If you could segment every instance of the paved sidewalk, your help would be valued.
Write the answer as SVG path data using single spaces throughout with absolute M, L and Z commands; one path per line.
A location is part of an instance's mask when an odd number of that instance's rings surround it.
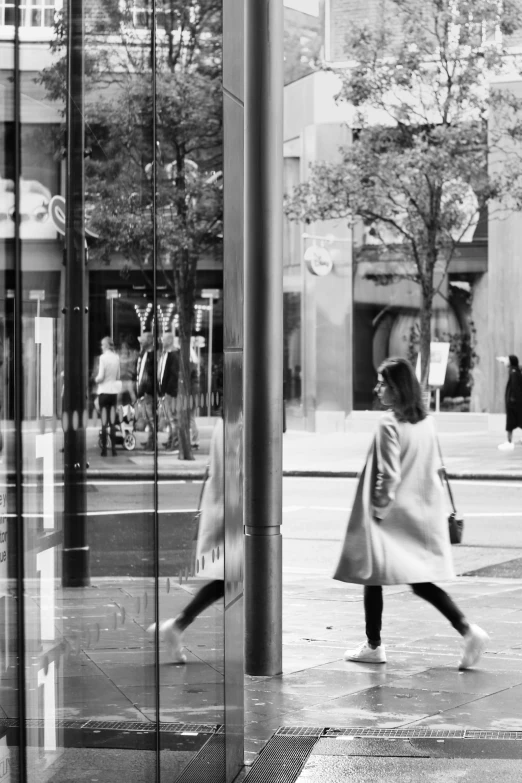
M 283 441 L 283 466 L 286 475 L 330 475 L 353 476 L 360 472 L 373 436 L 373 430 L 369 427 L 367 432 L 317 433 L 286 431 Z M 497 445 L 503 441 L 503 435 L 495 432 L 481 431 L 441 431 L 439 437 L 449 475 L 473 478 L 522 478 L 522 445 L 517 441 L 514 451 L 508 453 L 499 451 Z
M 385 589 L 384 635 L 389 663 L 379 666 L 344 662 L 344 649 L 358 645 L 363 636 L 362 588 L 332 581 L 328 574 L 301 568 L 284 568 L 284 668 L 282 677 L 246 677 L 246 760 L 250 764 L 280 726 L 292 727 L 445 729 L 522 730 L 522 580 L 462 576 L 446 587 L 471 618 L 486 627 L 492 641 L 480 665 L 470 671 L 458 672 L 460 638 L 437 613 L 401 586 Z M 91 588 L 63 591 L 57 605 L 56 622 L 64 637 L 63 699 L 57 705 L 58 719 L 113 722 L 120 732 L 136 720 L 143 728 L 155 721 L 156 681 L 153 644 L 145 629 L 153 618 L 153 579 L 95 579 Z M 186 633 L 187 666 L 173 665 L 162 648 L 160 655 L 160 720 L 165 723 L 221 725 L 224 717 L 222 606 L 211 606 Z M 184 581 L 161 575 L 159 600 L 161 617 L 175 616 L 200 584 L 195 579 Z M 455 552 L 458 574 L 515 557 L 513 550 L 478 551 L 461 546 Z M 317 780 L 318 759 L 312 756 L 304 779 Z M 344 779 L 331 771 L 322 780 Z M 4 702 L 5 718 L 11 718 L 8 698 Z M 39 595 L 28 598 L 37 607 Z

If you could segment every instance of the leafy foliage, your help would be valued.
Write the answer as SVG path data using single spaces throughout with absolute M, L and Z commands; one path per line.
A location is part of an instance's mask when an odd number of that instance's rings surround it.
M 514 0 L 427 0 L 388 0 L 379 27 L 355 26 L 346 44 L 353 66 L 339 73 L 341 88 L 336 99 L 354 107 L 352 143 L 341 148 L 338 163 L 319 162 L 312 166 L 308 180 L 297 187 L 285 204 L 288 217 L 308 223 L 337 217 L 364 224 L 365 244 L 358 258 L 397 259 L 385 274 L 384 283 L 404 276 L 419 283 L 422 294 L 420 339 L 423 383 L 427 383 L 432 302 L 461 241 L 469 241 L 482 208 L 505 210 L 522 205 L 522 165 L 516 144 L 522 136 L 520 117 L 522 102 L 508 91 L 490 85 L 492 77 L 510 72 L 518 74 L 518 57 L 509 50 L 507 37 L 522 27 L 520 4 Z
M 115 254 L 140 267 L 151 284 L 152 256 L 156 251 L 160 281 L 174 293 L 179 321 L 180 351 L 180 394 L 190 395 L 190 339 L 192 331 L 198 258 L 222 246 L 222 177 L 221 2 L 214 0 L 156 0 L 156 30 L 145 0 L 141 9 L 131 1 L 106 0 L 102 13 L 87 20 L 85 45 L 86 123 L 87 146 L 93 151 L 86 164 L 86 204 L 91 228 L 102 238 L 90 252 L 110 264 Z M 43 73 L 42 79 L 51 97 L 65 101 L 67 92 L 65 55 Z M 180 410 L 180 458 L 191 459 L 188 405 Z M 54 47 L 57 52 L 66 52 L 66 20 L 58 19 Z

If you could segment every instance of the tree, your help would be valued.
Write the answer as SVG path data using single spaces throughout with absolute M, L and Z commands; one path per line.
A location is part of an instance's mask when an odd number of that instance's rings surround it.
M 514 0 L 470 0 L 386 0 L 380 26 L 370 29 L 367 25 L 355 26 L 347 42 L 347 58 L 355 64 L 340 73 L 341 87 L 337 99 L 354 107 L 352 143 L 341 148 L 338 163 L 319 162 L 312 166 L 308 180 L 297 187 L 287 200 L 286 213 L 291 219 L 309 222 L 339 217 L 364 224 L 374 256 L 387 261 L 387 275 L 375 274 L 377 282 L 408 278 L 418 282 L 421 293 L 420 330 L 421 374 L 423 387 L 427 386 L 433 301 L 463 238 L 469 239 L 481 210 L 519 205 L 522 168 L 515 142 L 520 140 L 520 101 L 505 90 L 487 86 L 492 76 L 510 71 L 517 73 L 517 57 L 508 49 L 509 37 L 522 26 L 520 4 Z
M 90 226 L 101 238 L 91 252 L 109 264 L 116 254 L 139 266 L 152 286 L 152 254 L 156 252 L 158 281 L 173 292 L 179 321 L 180 359 L 179 384 L 179 459 L 191 459 L 189 401 L 191 393 L 190 339 L 192 334 L 198 258 L 222 245 L 222 174 L 221 3 L 217 0 L 156 0 L 156 46 L 153 52 L 153 20 L 146 1 L 140 4 L 107 0 L 103 15 L 92 17 L 86 31 L 86 134 L 91 154 L 86 166 L 86 200 Z M 63 58 L 42 74 L 50 95 L 63 99 L 65 70 Z M 63 19 L 58 20 L 55 48 L 62 49 L 65 43 Z

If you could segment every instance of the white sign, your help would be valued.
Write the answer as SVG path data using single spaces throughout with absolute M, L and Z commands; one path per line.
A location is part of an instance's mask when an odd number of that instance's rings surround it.
M 310 272 L 317 276 L 326 276 L 333 270 L 333 262 L 330 253 L 326 248 L 315 245 L 313 245 L 305 251 L 304 260 Z
M 450 343 L 442 342 L 430 342 L 430 363 L 428 383 L 429 387 L 441 387 L 444 385 L 449 355 Z M 421 376 L 421 356 L 419 351 L 417 359 L 416 374 L 420 382 Z

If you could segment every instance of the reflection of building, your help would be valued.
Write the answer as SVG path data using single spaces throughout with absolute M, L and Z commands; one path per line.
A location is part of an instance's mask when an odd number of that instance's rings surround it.
M 64 299 L 64 255 L 63 222 L 53 219 L 48 206 L 53 196 L 65 196 L 65 166 L 62 134 L 63 107 L 59 101 L 52 101 L 40 79 L 41 71 L 53 63 L 50 43 L 54 35 L 54 9 L 63 7 L 61 0 L 33 0 L 29 3 L 22 2 L 19 35 L 21 48 L 20 69 L 21 156 L 22 174 L 20 182 L 20 231 L 24 288 L 25 348 L 29 365 L 35 353 L 33 319 L 37 312 L 37 291 L 43 291 L 38 307 L 39 315 L 55 318 L 58 322 Z M 102 336 L 112 334 L 117 345 L 127 334 L 136 339 L 142 327 L 135 310 L 152 301 L 151 270 L 150 258 L 144 258 L 142 266 L 114 255 L 109 265 L 88 253 L 86 290 L 90 315 L 88 346 L 89 370 L 92 370 Z M 0 121 L 5 139 L 0 151 L 0 264 L 12 265 L 14 229 L 14 157 L 6 153 L 14 144 L 13 46 L 14 32 L 14 4 L 8 0 L 0 0 Z M 222 258 L 219 252 L 204 254 L 198 261 L 196 302 L 202 307 L 207 303 L 198 295 L 202 288 L 222 290 Z M 173 328 L 173 287 L 162 281 L 157 290 L 158 303 L 163 313 L 171 315 L 169 322 L 162 322 L 162 328 Z M 213 344 L 215 355 L 222 351 L 222 298 L 216 300 L 213 315 Z M 97 2 L 87 2 L 87 27 L 102 26 L 105 12 L 101 11 Z M 26 388 L 26 412 L 36 413 L 36 385 L 31 381 Z M 203 309 L 199 332 L 208 338 L 208 312 Z M 132 11 L 134 21 L 139 22 L 137 9 L 148 6 L 131 2 L 124 5 Z M 88 237 L 88 242 L 103 243 L 103 237 Z M 57 366 L 55 382 L 58 386 L 60 370 Z M 61 345 L 62 336 L 57 333 L 55 340 Z M 207 349 L 203 348 L 201 357 L 205 362 Z M 151 327 L 152 313 L 145 326 Z M 117 292 L 111 299 L 107 291 Z
M 305 227 L 286 222 L 284 268 L 285 304 L 300 300 L 300 320 L 284 343 L 287 357 L 299 334 L 299 362 L 285 358 L 287 373 L 297 364 L 301 365 L 302 397 L 290 410 L 289 426 L 301 426 L 311 429 L 342 429 L 351 410 L 372 409 L 376 368 L 386 355 L 414 355 L 420 297 L 417 285 L 405 279 L 396 280 L 404 266 L 399 245 L 393 244 L 386 260 L 378 259 L 371 231 L 357 225 L 351 233 L 343 223 L 330 221 Z M 517 287 L 512 284 L 520 275 L 517 215 L 499 224 L 482 214 L 459 245 L 433 309 L 432 338 L 451 341 L 454 348 L 442 394 L 457 400 L 470 392 L 459 375 L 474 344 L 478 359 L 473 371 L 474 382 L 470 403 L 472 411 L 502 412 L 504 378 L 495 365 L 494 356 L 511 352 L 522 354 L 522 327 L 515 315 L 518 310 Z M 309 165 L 318 160 L 335 161 L 340 144 L 349 143 L 354 116 L 348 105 L 334 102 L 340 84 L 333 73 L 317 72 L 285 87 L 285 187 L 287 191 L 306 178 Z M 326 0 L 326 57 L 342 65 L 344 40 L 350 23 L 376 18 L 378 1 Z M 323 277 L 312 274 L 304 260 L 306 252 L 314 243 L 325 247 L 332 253 L 333 270 Z

